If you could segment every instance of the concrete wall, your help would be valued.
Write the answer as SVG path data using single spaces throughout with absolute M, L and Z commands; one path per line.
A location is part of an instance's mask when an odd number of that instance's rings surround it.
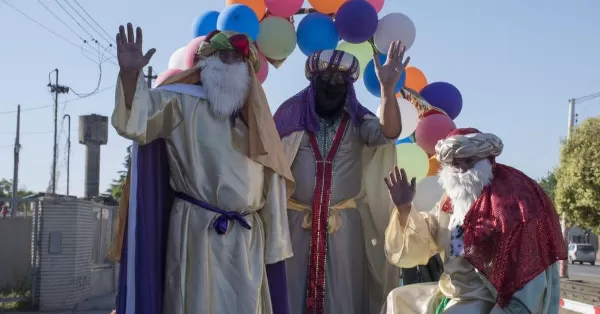
M 30 252 L 31 246 L 32 217 L 26 218 L 8 218 L 4 219 L 0 218 L 0 253 L 0 289 L 14 288 L 18 285 L 22 285 L 24 281 L 29 279 L 31 275 L 31 256 Z

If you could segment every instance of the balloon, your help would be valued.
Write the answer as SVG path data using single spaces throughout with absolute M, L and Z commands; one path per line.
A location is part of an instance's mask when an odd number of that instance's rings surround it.
M 364 72 L 363 79 L 365 86 L 369 92 L 373 95 L 377 97 L 381 97 L 381 86 L 378 78 L 375 72 L 375 65 L 372 59 L 367 65 Z M 401 90 L 404 85 L 406 78 L 406 72 L 403 72 L 400 77 L 395 87 L 395 93 L 397 93 Z M 381 64 L 384 64 L 387 58 L 386 55 L 381 54 L 378 56 Z M 352 0 L 355 1 L 360 1 L 358 0 Z
M 409 135 L 409 137 L 407 137 L 396 140 L 396 145 L 406 143 L 413 143 L 412 139 Z
M 168 67 L 168 69 L 179 69 L 183 70 L 186 69 L 184 62 L 184 53 L 186 46 L 185 46 L 176 50 L 172 55 L 169 60 Z
M 448 116 L 441 114 L 433 114 L 423 118 L 418 124 L 415 131 L 416 139 L 416 143 L 426 152 L 430 154 L 434 154 L 435 150 L 434 148 L 438 141 L 446 137 L 452 130 L 456 129 L 454 122 Z
M 217 29 L 217 26 L 216 26 L 219 13 L 218 11 L 207 11 L 195 19 L 192 25 L 193 37 L 195 38 L 200 36 L 204 36 Z
M 260 20 L 264 17 L 266 10 L 265 0 L 226 0 L 226 6 L 228 6 L 238 4 L 245 5 L 252 9 L 254 12 L 258 20 Z
M 440 168 L 440 164 L 436 157 L 437 156 L 433 156 L 429 158 L 429 169 L 427 175 L 428 176 L 435 176 L 439 170 Z
M 296 34 L 294 25 L 284 18 L 273 16 L 268 16 L 260 22 L 260 31 L 256 42 L 259 49 L 266 57 L 275 60 L 282 60 L 290 56 L 296 47 Z
M 217 19 L 217 29 L 223 31 L 233 31 L 247 34 L 252 40 L 256 40 L 259 32 L 259 20 L 256 14 L 249 6 L 242 4 L 234 4 L 224 9 Z
M 307 56 L 311 56 L 316 51 L 333 49 L 337 46 L 339 37 L 334 23 L 330 17 L 324 14 L 315 12 L 307 15 L 299 22 L 297 29 L 297 38 L 298 46 L 303 53 Z
M 401 44 L 406 47 L 406 50 L 410 49 L 414 42 L 416 37 L 416 29 L 414 24 L 409 17 L 401 13 L 390 13 L 379 20 L 378 26 L 373 38 L 376 48 L 382 53 L 387 53 L 391 42 L 397 40 L 401 41 Z
M 420 92 L 427 84 L 427 80 L 425 76 L 421 70 L 415 67 L 410 66 L 406 68 L 406 77 L 407 75 L 405 86 L 410 89 L 415 90 L 413 91 Z
M 321 13 L 327 14 L 331 14 L 337 12 L 340 7 L 347 0 L 308 0 L 310 5 L 316 10 Z
M 399 109 L 400 109 L 402 126 L 402 130 L 398 138 L 403 138 L 408 137 L 415 131 L 419 122 L 419 115 L 417 110 L 413 104 L 407 100 L 403 99 L 398 99 Z
M 348 1 L 340 7 L 335 16 L 335 24 L 339 34 L 340 38 L 348 42 L 358 44 L 369 40 L 373 35 L 377 29 L 378 21 L 377 13 L 371 4 L 366 1 L 354 1 Z
M 268 75 L 268 62 L 264 55 L 263 54 L 259 52 L 260 65 L 259 68 L 258 72 L 256 74 L 257 78 L 261 84 L 265 81 Z
M 404 168 L 406 172 L 409 179 L 415 177 L 418 181 L 426 176 L 429 167 L 427 155 L 417 144 L 410 143 L 404 143 L 396 146 L 397 152 L 397 164 L 399 168 Z
M 360 70 L 361 75 L 364 71 L 368 62 L 372 59 L 373 55 L 373 50 L 371 45 L 367 42 L 356 44 L 351 43 L 343 41 L 339 43 L 336 49 L 339 50 L 344 51 L 349 53 L 358 59 Z
M 444 189 L 439 183 L 439 176 L 430 176 L 423 179 L 417 183 L 415 196 L 412 203 L 415 208 L 419 211 L 428 211 L 432 209 L 441 199 L 444 193 Z
M 375 9 L 378 14 L 382 9 L 384 4 L 384 0 L 367 0 Z
M 266 7 L 273 16 L 279 16 L 277 17 L 287 18 L 294 15 L 298 10 L 302 7 L 304 0 L 265 0 Z
M 446 82 L 436 82 L 426 85 L 420 92 L 421 96 L 430 104 L 441 109 L 448 114 L 451 119 L 455 119 L 460 113 L 462 109 L 462 96 L 459 90 L 451 84 Z
M 185 68 L 191 68 L 193 65 L 194 61 L 198 48 L 200 44 L 205 38 L 205 36 L 199 36 L 190 41 L 186 46 L 183 53 L 183 63 Z
M 168 69 L 158 75 L 154 83 L 155 85 L 153 86 L 157 86 L 159 85 L 163 82 L 169 77 L 175 74 L 182 72 L 184 70 L 178 69 Z

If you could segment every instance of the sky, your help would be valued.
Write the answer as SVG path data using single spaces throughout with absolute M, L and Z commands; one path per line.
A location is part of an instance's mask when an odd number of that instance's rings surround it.
M 475 127 L 501 136 L 506 148 L 498 161 L 518 168 L 533 178 L 539 178 L 558 165 L 560 141 L 567 134 L 568 100 L 600 92 L 600 0 L 491 0 L 485 1 L 387 0 L 379 17 L 398 11 L 409 16 L 417 27 L 416 41 L 410 50 L 411 64 L 424 72 L 429 82 L 446 81 L 456 86 L 463 95 L 463 110 L 455 121 L 458 127 Z M 68 125 L 60 123 L 64 113 L 71 116 L 70 190 L 72 195 L 83 196 L 85 147 L 78 143 L 78 116 L 92 113 L 110 116 L 114 106 L 114 87 L 118 70 L 115 59 L 98 66 L 99 52 L 106 50 L 89 41 L 93 37 L 105 48 L 112 42 L 120 24 L 130 22 L 144 29 L 144 47 L 158 49 L 150 64 L 159 72 L 166 69 L 170 55 L 192 39 L 191 22 L 206 10 L 223 10 L 225 0 L 188 1 L 125 0 L 53 0 L 0 0 L 0 68 L 3 76 L 0 93 L 0 178 L 12 178 L 17 105 L 21 104 L 21 151 L 19 169 L 19 187 L 35 191 L 45 191 L 50 183 L 53 145 L 53 97 L 47 88 L 49 71 L 59 68 L 59 84 L 68 86 L 80 95 L 99 90 L 93 96 L 80 99 L 72 93 L 60 95 L 58 173 L 57 193 L 66 193 L 66 158 Z M 304 75 L 305 56 L 297 49 L 280 69 L 271 68 L 264 86 L 272 110 L 307 85 Z M 121 139 L 110 126 L 107 144 L 101 148 L 101 193 L 120 172 L 129 140 Z M 578 121 L 600 115 L 600 99 L 577 105 Z M 379 99 L 369 94 L 360 79 L 356 84 L 359 101 L 374 112 L 379 105 Z M 108 36 L 83 13 L 94 29 L 72 11 L 70 5 L 80 10 L 77 3 L 106 31 Z M 11 4 L 37 22 L 26 18 L 5 3 Z M 60 5 L 69 11 L 81 26 L 65 13 Z M 39 24 L 62 36 L 57 37 Z

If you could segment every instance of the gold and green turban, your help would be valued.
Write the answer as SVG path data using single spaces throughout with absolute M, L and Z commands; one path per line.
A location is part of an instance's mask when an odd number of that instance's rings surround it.
M 359 62 L 356 57 L 347 52 L 339 50 L 325 50 L 321 51 L 318 51 L 314 53 L 306 60 L 305 71 L 306 78 L 310 80 L 321 72 L 329 70 L 337 71 L 345 73 L 354 83 L 359 78 L 360 72 Z
M 246 58 L 251 64 L 256 72 L 258 72 L 260 65 L 260 61 L 257 48 L 250 38 L 244 34 L 228 31 L 220 31 L 216 30 L 206 35 L 204 40 L 199 45 L 194 62 L 194 65 L 203 58 L 209 57 L 218 51 L 232 51 L 234 50 Z

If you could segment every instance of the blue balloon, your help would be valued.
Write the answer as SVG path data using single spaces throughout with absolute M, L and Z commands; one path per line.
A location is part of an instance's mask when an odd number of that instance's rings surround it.
M 381 88 L 380 83 L 375 72 L 375 68 L 374 61 L 371 59 L 365 68 L 363 76 L 364 83 L 367 90 L 373 95 L 377 97 L 381 97 Z M 406 72 L 404 71 L 401 75 L 395 87 L 395 93 L 400 92 L 405 83 L 406 79 Z M 384 64 L 387 59 L 387 55 L 379 54 L 379 60 L 380 64 Z
M 217 23 L 217 29 L 223 31 L 234 31 L 240 33 L 244 33 L 249 36 L 252 40 L 256 40 L 259 32 L 259 19 L 251 8 L 242 4 L 235 4 L 228 7 L 218 16 Z
M 217 29 L 217 20 L 219 16 L 219 11 L 207 11 L 201 15 L 196 18 L 192 24 L 193 38 L 204 36 Z
M 413 141 L 411 137 L 412 136 L 409 136 L 402 139 L 398 139 L 396 142 L 396 146 L 397 145 L 405 143 L 413 143 Z
M 337 29 L 331 17 L 321 13 L 315 12 L 307 15 L 299 22 L 297 29 L 297 43 L 299 48 L 306 56 L 310 56 L 315 52 L 322 50 L 336 49 L 339 37 Z
M 459 115 L 462 110 L 462 96 L 459 90 L 451 84 L 446 82 L 433 82 L 424 87 L 420 92 L 421 96 L 431 105 L 441 109 L 448 114 L 451 119 L 455 119 Z

